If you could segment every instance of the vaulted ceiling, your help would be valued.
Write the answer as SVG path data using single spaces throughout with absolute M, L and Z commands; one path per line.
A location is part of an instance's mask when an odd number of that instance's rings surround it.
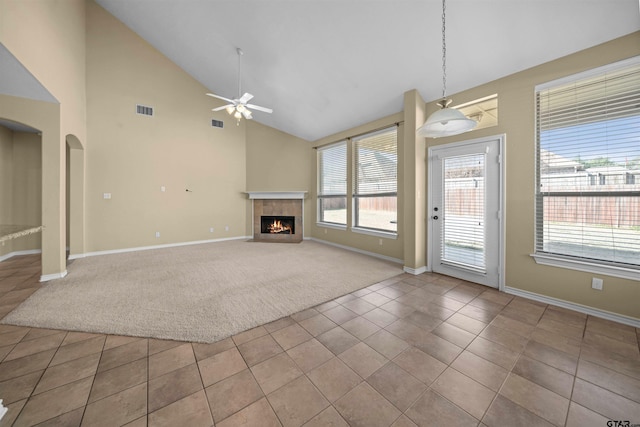
M 403 92 L 416 88 L 427 102 L 442 96 L 442 1 L 435 0 L 97 0 L 98 3 L 214 93 L 231 98 L 238 96 L 236 47 L 242 48 L 242 90 L 256 96 L 250 103 L 273 108 L 273 114 L 253 112 L 256 121 L 308 140 L 314 140 L 403 110 Z M 455 93 L 607 41 L 640 30 L 639 0 L 448 0 L 446 20 L 447 66 L 447 93 Z M 212 108 L 221 104 L 211 97 Z
M 273 114 L 254 112 L 255 120 L 310 141 L 403 110 L 403 92 L 416 88 L 427 102 L 442 96 L 441 34 L 442 2 L 438 0 L 205 0 L 96 0 L 105 8 L 213 92 L 226 97 L 237 97 L 237 47 L 242 48 L 242 90 L 254 95 L 253 103 L 275 109 Z M 639 0 L 448 0 L 446 22 L 448 93 L 455 93 L 618 37 L 640 29 Z M 212 107 L 219 105 L 212 98 Z

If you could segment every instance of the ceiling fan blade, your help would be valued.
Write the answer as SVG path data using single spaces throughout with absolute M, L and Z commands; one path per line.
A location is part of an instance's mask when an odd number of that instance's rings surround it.
M 234 101 L 230 99 L 220 96 L 216 95 L 212 93 L 206 93 L 207 96 L 209 96 L 223 100 L 232 104 L 234 104 Z
M 249 108 L 267 113 L 272 113 L 273 111 L 272 109 L 255 105 L 250 104 L 246 104 L 246 107 Z
M 233 107 L 233 104 L 230 104 L 226 105 L 212 109 L 212 111 L 216 112 L 219 111 L 223 110 L 230 106 Z
M 238 99 L 238 102 L 242 104 L 245 104 L 254 97 L 252 94 L 248 93 L 244 93 L 241 98 Z

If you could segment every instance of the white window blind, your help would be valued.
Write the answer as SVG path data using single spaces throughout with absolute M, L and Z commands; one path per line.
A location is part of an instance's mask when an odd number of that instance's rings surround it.
M 442 160 L 442 168 L 444 175 L 443 189 L 444 205 L 441 216 L 441 261 L 446 264 L 461 265 L 475 269 L 481 272 L 486 273 L 485 231 L 485 154 L 473 154 L 468 155 L 449 157 Z
M 347 145 L 345 141 L 339 143 L 324 147 L 319 148 L 317 152 L 318 168 L 318 221 L 321 222 L 346 225 L 347 215 L 346 205 L 347 189 Z
M 579 261 L 629 269 L 640 269 L 640 57 L 536 87 L 537 127 L 536 254 L 571 258 Z
M 354 177 L 353 181 L 354 189 L 353 193 L 354 203 L 354 227 L 366 228 L 393 232 L 397 232 L 397 126 L 380 131 L 364 135 L 353 140 L 354 152 Z

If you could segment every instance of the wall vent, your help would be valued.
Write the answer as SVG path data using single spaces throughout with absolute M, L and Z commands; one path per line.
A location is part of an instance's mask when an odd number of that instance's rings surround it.
M 211 123 L 212 127 L 223 128 L 223 121 L 212 119 Z
M 154 109 L 153 107 L 137 104 L 136 107 L 136 113 L 142 115 L 153 116 L 154 114 Z

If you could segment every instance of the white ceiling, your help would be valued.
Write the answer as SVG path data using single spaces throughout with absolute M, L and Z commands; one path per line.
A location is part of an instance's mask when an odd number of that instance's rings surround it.
M 254 120 L 308 140 L 314 140 L 403 110 L 403 92 L 416 88 L 427 102 L 442 96 L 441 42 L 442 2 L 436 0 L 96 0 L 101 5 L 214 93 L 232 98 L 237 96 L 237 47 L 242 48 L 242 89 L 255 95 L 251 103 L 275 109 L 272 115 L 254 111 Z M 448 0 L 447 5 L 447 93 L 455 93 L 618 37 L 640 29 L 639 0 Z M 211 97 L 212 108 L 221 104 Z

